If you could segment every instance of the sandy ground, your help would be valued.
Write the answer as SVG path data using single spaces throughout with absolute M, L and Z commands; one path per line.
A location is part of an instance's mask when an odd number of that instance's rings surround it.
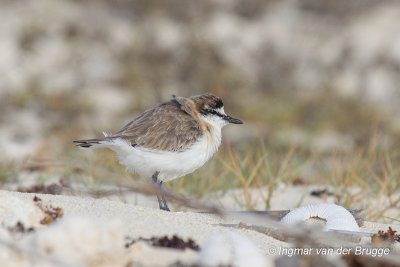
M 141 237 L 146 238 L 177 235 L 185 240 L 191 238 L 202 247 L 210 237 L 214 237 L 224 233 L 234 232 L 248 240 L 264 258 L 263 266 L 273 266 L 274 249 L 290 247 L 291 244 L 277 240 L 270 236 L 251 230 L 228 227 L 222 225 L 240 223 L 232 219 L 223 219 L 217 216 L 192 211 L 182 212 L 167 212 L 154 208 L 134 205 L 115 200 L 98 199 L 84 197 L 22 193 L 0 190 L 0 220 L 1 224 L 0 233 L 0 266 L 31 266 L 129 266 L 167 266 L 179 262 L 188 265 L 198 263 L 200 253 L 190 249 L 180 250 L 165 248 L 155 248 L 143 242 L 137 242 L 128 248 L 124 246 L 130 240 Z M 43 209 L 61 207 L 64 215 L 51 224 L 44 225 L 40 222 L 45 215 Z M 366 221 L 360 231 L 367 232 L 377 232 L 377 230 L 387 230 L 388 225 Z M 16 233 L 10 230 L 19 222 L 23 223 L 25 229 L 32 227 L 34 231 L 20 231 Z M 41 199 L 41 210 L 33 199 L 36 195 Z M 400 230 L 400 225 L 392 225 L 393 230 Z M 228 238 L 227 242 L 236 240 Z

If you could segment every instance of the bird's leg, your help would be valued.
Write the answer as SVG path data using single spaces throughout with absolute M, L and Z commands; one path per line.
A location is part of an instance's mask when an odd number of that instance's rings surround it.
M 159 208 L 166 211 L 170 211 L 170 210 L 165 199 L 163 194 L 159 195 L 161 194 L 157 193 L 157 197 L 159 205 Z M 160 181 L 158 180 L 158 176 L 159 172 L 157 170 L 157 172 L 153 174 L 152 179 L 153 183 L 157 185 L 160 190 L 162 189 L 162 181 Z
M 162 194 L 161 197 L 162 207 L 159 207 L 162 209 L 166 211 L 170 211 L 170 210 L 165 199 L 164 194 Z M 162 190 L 162 181 L 160 181 L 160 187 Z
M 152 178 L 153 184 L 155 184 L 159 189 L 163 188 L 161 186 L 161 184 L 158 180 L 158 176 L 159 172 L 157 170 L 157 172 L 153 174 Z M 162 194 L 160 197 L 160 193 L 159 195 L 158 191 L 156 195 L 158 200 L 159 206 L 159 208 L 162 209 L 164 208 L 162 198 Z

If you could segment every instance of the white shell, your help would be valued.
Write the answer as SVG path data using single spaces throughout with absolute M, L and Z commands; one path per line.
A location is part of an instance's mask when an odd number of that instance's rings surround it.
M 215 235 L 209 238 L 203 245 L 199 255 L 199 265 L 208 267 L 215 266 L 226 266 L 245 267 L 249 266 L 258 267 L 265 267 L 267 263 L 266 259 L 252 242 L 245 237 L 232 232 L 228 232 Z
M 326 220 L 326 224 L 324 228 L 325 231 L 333 230 L 359 231 L 359 227 L 355 219 L 351 213 L 346 209 L 344 207 L 333 204 L 317 204 L 313 205 L 309 205 L 297 208 L 293 210 L 286 215 L 280 221 L 287 224 L 295 224 L 300 223 L 312 217 L 317 217 Z

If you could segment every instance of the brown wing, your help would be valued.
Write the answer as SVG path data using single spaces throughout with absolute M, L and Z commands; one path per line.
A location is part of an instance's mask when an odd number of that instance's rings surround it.
M 166 151 L 182 151 L 194 143 L 202 134 L 201 128 L 199 122 L 186 112 L 180 109 L 179 105 L 172 101 L 170 101 L 148 110 L 130 122 L 119 131 L 111 136 L 111 138 L 123 138 L 130 141 L 132 145 L 138 145 L 150 149 L 154 149 Z

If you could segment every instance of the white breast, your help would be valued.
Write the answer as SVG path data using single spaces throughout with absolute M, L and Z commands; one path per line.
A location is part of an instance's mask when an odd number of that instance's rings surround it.
M 106 147 L 111 149 L 116 152 L 120 164 L 125 165 L 127 170 L 131 172 L 137 172 L 142 178 L 151 178 L 154 173 L 158 171 L 159 173 L 158 178 L 162 181 L 169 181 L 179 177 L 183 176 L 192 172 L 204 165 L 218 149 L 221 143 L 221 127 L 213 127 L 213 130 L 209 133 L 204 134 L 197 142 L 187 149 L 181 152 L 172 152 L 152 150 L 137 146 L 133 148 L 127 140 L 120 139 L 104 142 L 98 146 Z

